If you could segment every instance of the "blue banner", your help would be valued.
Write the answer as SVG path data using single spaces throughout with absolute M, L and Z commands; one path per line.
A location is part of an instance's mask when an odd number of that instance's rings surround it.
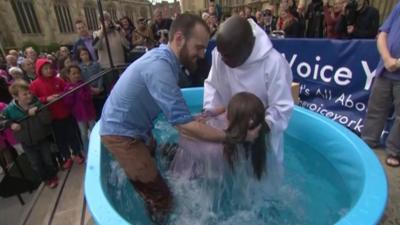
M 375 69 L 380 58 L 376 45 L 376 40 L 354 40 L 348 41 L 321 39 L 275 39 L 273 42 L 275 48 L 283 54 L 289 63 L 293 72 L 294 80 L 300 84 L 300 105 L 327 117 L 349 128 L 359 134 L 363 127 L 363 122 L 366 112 L 369 95 L 375 73 Z

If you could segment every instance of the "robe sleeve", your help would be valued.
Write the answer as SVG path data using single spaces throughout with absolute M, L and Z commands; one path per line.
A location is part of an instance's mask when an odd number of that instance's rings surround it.
M 216 48 L 213 50 L 212 59 L 212 65 L 208 76 L 204 83 L 204 91 L 203 108 L 206 109 L 212 109 L 218 107 L 226 107 L 227 102 L 224 102 L 223 97 L 223 96 L 227 96 L 224 90 L 227 88 L 227 85 L 223 85 L 222 81 L 221 80 L 221 76 L 226 75 L 221 73 L 221 71 L 218 71 L 218 67 L 217 58 L 218 57 Z
M 286 60 L 282 57 L 281 59 L 276 59 L 276 63 L 275 63 L 273 68 L 265 68 L 267 72 L 266 71 L 265 80 L 269 106 L 266 108 L 266 121 L 270 128 L 272 132 L 283 132 L 287 127 L 290 119 L 294 104 L 293 99 L 291 94 L 292 72 L 289 65 Z

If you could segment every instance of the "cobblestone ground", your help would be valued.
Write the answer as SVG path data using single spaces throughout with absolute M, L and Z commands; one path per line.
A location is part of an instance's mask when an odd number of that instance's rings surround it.
M 375 149 L 374 151 L 380 160 L 386 172 L 389 182 L 389 195 L 388 204 L 386 208 L 385 214 L 381 222 L 381 225 L 400 225 L 400 167 L 394 168 L 386 166 L 385 161 L 386 155 L 383 149 Z

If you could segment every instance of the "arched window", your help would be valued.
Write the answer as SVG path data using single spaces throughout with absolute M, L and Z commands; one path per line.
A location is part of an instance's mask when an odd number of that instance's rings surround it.
M 74 32 L 71 16 L 69 8 L 67 1 L 56 1 L 54 4 L 54 9 L 56 16 L 59 29 L 61 33 L 67 33 Z
M 96 8 L 94 4 L 87 2 L 89 3 L 85 3 L 84 8 L 85 16 L 87 23 L 88 29 L 90 30 L 94 30 L 98 29 L 99 26 L 98 25 L 97 13 Z
M 22 33 L 41 33 L 41 31 L 36 14 L 34 9 L 32 0 L 11 0 L 10 2 L 17 20 L 18 25 Z

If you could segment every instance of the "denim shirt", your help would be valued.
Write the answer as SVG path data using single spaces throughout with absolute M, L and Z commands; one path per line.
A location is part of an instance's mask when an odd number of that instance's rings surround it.
M 100 135 L 109 135 L 124 136 L 141 139 L 145 141 L 149 139 L 154 124 L 153 123 L 157 116 L 162 111 L 169 122 L 173 125 L 185 124 L 193 120 L 190 112 L 184 100 L 180 89 L 178 85 L 180 71 L 181 66 L 178 59 L 169 46 L 163 45 L 158 48 L 152 50 L 148 52 L 129 66 L 121 76 L 111 92 L 104 106 L 100 123 Z
M 400 58 L 400 3 L 398 3 L 392 11 L 388 18 L 387 18 L 383 24 L 379 29 L 380 32 L 384 32 L 388 34 L 387 39 L 388 50 L 393 58 L 398 59 Z M 400 80 L 400 69 L 393 72 L 390 72 L 385 69 L 384 64 L 382 58 L 381 58 L 378 64 L 376 71 L 376 75 L 379 76 L 383 75 L 385 77 L 394 80 Z
M 90 80 L 92 76 L 97 75 L 101 70 L 100 64 L 94 61 L 92 61 L 87 65 L 83 63 L 80 63 L 79 66 L 81 70 L 81 74 L 84 81 L 86 81 Z M 91 86 L 94 87 L 99 88 L 103 88 L 103 78 L 99 78 L 99 79 L 91 83 Z

